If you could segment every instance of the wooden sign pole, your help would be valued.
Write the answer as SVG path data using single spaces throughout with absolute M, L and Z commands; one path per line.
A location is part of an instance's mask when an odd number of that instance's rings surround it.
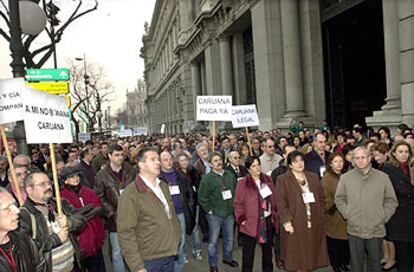
M 53 180 L 55 191 L 57 205 L 58 211 L 58 215 L 61 216 L 63 215 L 62 208 L 60 191 L 58 179 L 57 174 L 56 160 L 55 155 L 54 144 L 50 143 L 49 145 L 50 151 L 50 155 L 52 164 Z
M 4 144 L 7 158 L 11 173 L 13 182 L 14 184 L 17 195 L 17 198 L 20 206 L 23 206 L 24 203 L 23 202 L 22 195 L 21 197 L 20 185 L 17 180 L 15 171 L 8 144 L 3 125 L 0 125 L 0 130 L 3 143 Z

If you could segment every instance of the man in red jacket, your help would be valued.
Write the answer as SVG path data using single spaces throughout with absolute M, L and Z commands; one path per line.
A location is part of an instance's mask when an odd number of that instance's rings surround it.
M 92 205 L 93 207 L 90 212 L 86 215 L 87 221 L 86 225 L 79 234 L 79 241 L 81 252 L 81 266 L 91 272 L 95 271 L 98 272 L 105 271 L 104 258 L 103 260 L 102 249 L 105 233 L 103 224 L 101 220 L 100 214 L 102 210 L 100 199 L 93 190 L 81 184 L 79 177 L 80 172 L 79 168 L 73 167 L 65 167 L 62 171 L 60 175 L 64 184 L 64 186 L 61 191 L 62 198 L 64 198 L 73 206 L 78 209 L 79 209 L 87 205 Z

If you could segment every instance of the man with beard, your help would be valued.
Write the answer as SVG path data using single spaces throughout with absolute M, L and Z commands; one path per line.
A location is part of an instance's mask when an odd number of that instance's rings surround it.
M 93 209 L 86 216 L 87 221 L 86 225 L 79 234 L 79 241 L 81 253 L 81 262 L 82 268 L 86 269 L 90 272 L 94 271 L 99 272 L 105 271 L 104 261 L 102 253 L 102 247 L 105 235 L 105 232 L 103 224 L 99 215 L 102 211 L 101 202 L 99 198 L 93 190 L 81 184 L 79 175 L 81 174 L 79 169 L 74 167 L 67 167 L 62 170 L 60 176 L 64 184 L 64 186 L 61 191 L 62 198 L 66 199 L 71 205 L 78 209 L 80 209 L 88 205 L 92 205 Z
M 4 187 L 0 187 L 0 265 L 0 271 L 6 272 L 13 271 L 31 271 L 42 272 L 46 270 L 44 259 L 41 252 L 38 252 L 36 245 L 27 234 L 14 231 L 18 228 L 19 220 L 19 215 L 20 211 L 15 200 L 12 196 Z
M 52 188 L 52 184 L 47 175 L 41 172 L 35 172 L 27 176 L 24 183 L 27 195 L 27 199 L 20 213 L 20 229 L 27 234 L 31 236 L 36 243 L 40 252 L 45 256 L 47 271 L 71 271 L 80 267 L 80 252 L 76 235 L 85 226 L 85 219 L 81 210 L 77 210 L 70 205 L 67 201 L 62 200 L 62 207 L 63 215 L 59 216 L 57 212 L 57 205 L 53 197 Z

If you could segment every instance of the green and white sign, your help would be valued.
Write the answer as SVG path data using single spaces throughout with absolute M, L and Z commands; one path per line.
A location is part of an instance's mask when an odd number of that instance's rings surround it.
M 27 81 L 68 81 L 69 79 L 69 71 L 66 67 L 61 69 L 26 69 L 26 77 L 25 77 Z

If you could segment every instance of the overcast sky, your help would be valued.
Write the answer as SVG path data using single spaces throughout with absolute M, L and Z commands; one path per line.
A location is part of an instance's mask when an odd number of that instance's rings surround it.
M 86 60 L 99 63 L 105 67 L 107 76 L 116 89 L 117 95 L 114 96 L 114 101 L 111 103 L 113 108 L 120 108 L 127 98 L 125 96 L 127 87 L 131 92 L 135 88 L 138 78 L 143 78 L 144 64 L 143 60 L 139 57 L 142 44 L 142 36 L 144 33 L 144 21 L 150 22 L 155 4 L 155 0 L 99 0 L 99 5 L 97 10 L 82 17 L 68 27 L 64 33 L 62 41 L 57 46 L 58 68 L 66 68 L 68 60 L 78 57 L 83 57 L 86 53 Z M 8 78 L 12 77 L 11 69 L 9 65 L 11 61 L 9 45 L 4 38 L 0 37 L 0 78 Z M 62 12 L 66 9 L 73 8 L 73 4 L 79 1 L 57 0 L 53 0 L 61 8 Z M 52 68 L 54 64 L 50 61 L 42 68 Z M 36 49 L 43 44 L 40 38 L 36 45 Z M 4 28 L 4 24 L 1 22 L 0 27 Z M 84 0 L 85 3 L 91 0 Z

